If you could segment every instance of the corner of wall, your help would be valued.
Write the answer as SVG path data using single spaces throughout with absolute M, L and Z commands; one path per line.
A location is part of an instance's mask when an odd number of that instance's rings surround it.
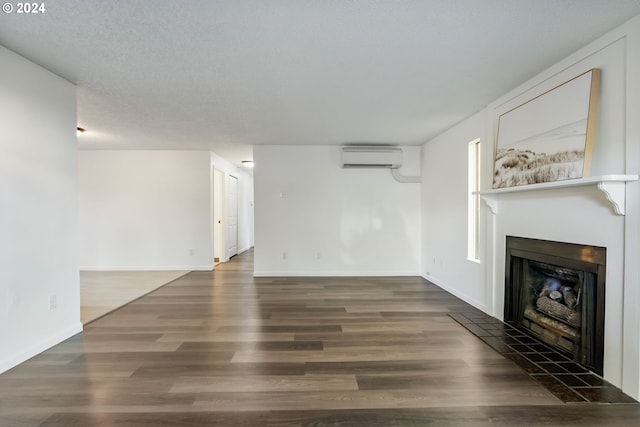
M 31 344 L 28 347 L 20 349 L 13 353 L 8 352 L 2 360 L 0 360 L 0 374 L 41 353 L 65 340 L 70 338 L 83 331 L 83 327 L 82 323 L 78 322 L 41 340 Z

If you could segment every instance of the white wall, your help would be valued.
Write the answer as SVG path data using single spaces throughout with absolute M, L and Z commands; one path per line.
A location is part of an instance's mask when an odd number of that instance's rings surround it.
M 79 204 L 80 260 L 81 269 L 92 270 L 209 270 L 213 268 L 210 153 L 203 151 L 105 151 L 79 151 Z
M 480 138 L 481 146 L 489 144 L 485 139 L 486 111 L 476 114 L 454 128 L 435 138 L 423 147 L 422 219 L 422 242 L 421 273 L 423 277 L 479 308 L 485 311 L 487 303 L 484 285 L 484 269 L 482 264 L 467 259 L 468 175 L 468 147 L 470 142 Z
M 247 174 L 243 177 L 241 173 L 238 178 L 238 238 L 238 252 L 240 253 L 254 246 L 254 187 L 253 176 Z
M 0 145 L 0 255 L 0 372 L 7 370 L 51 346 L 81 331 L 76 220 L 77 215 L 76 140 L 76 93 L 75 86 L 0 46 L 0 49 Z M 49 309 L 50 297 L 56 298 L 56 309 Z
M 449 193 L 451 210 L 462 209 L 467 189 L 466 179 L 436 180 L 426 179 L 424 185 L 423 221 L 426 231 L 423 240 L 423 273 L 432 270 L 442 284 L 471 303 L 479 306 L 486 305 L 486 311 L 499 318 L 503 316 L 505 236 L 511 235 L 601 246 L 607 247 L 605 343 L 604 377 L 635 398 L 639 398 L 640 366 L 638 355 L 640 343 L 637 307 L 640 303 L 638 264 L 640 257 L 640 191 L 638 183 L 627 184 L 627 216 L 618 216 L 601 192 L 594 187 L 585 187 L 504 194 L 498 196 L 498 211 L 494 214 L 485 209 L 483 251 L 481 255 L 483 282 L 477 278 L 469 282 L 470 276 L 459 277 L 454 270 L 465 265 L 466 240 L 455 234 L 457 248 L 451 248 L 450 235 L 429 224 L 448 224 L 447 230 L 466 230 L 466 216 L 459 214 L 445 220 L 440 207 L 430 203 L 430 196 L 443 203 Z M 483 189 L 490 189 L 492 181 L 493 142 L 496 134 L 498 115 L 594 67 L 602 69 L 602 79 L 596 137 L 594 143 L 592 175 L 615 174 L 637 174 L 640 170 L 640 127 L 637 119 L 640 115 L 640 19 L 639 16 L 488 105 L 484 122 L 480 113 L 424 146 L 423 170 L 437 172 L 436 176 L 447 173 L 442 161 L 442 154 L 450 147 L 452 155 L 447 157 L 450 169 L 461 172 L 466 169 L 467 157 L 461 146 L 477 135 L 485 141 L 483 153 Z M 428 262 L 435 256 L 445 259 L 445 268 L 441 272 Z
M 388 169 L 342 169 L 340 163 L 340 146 L 255 146 L 254 150 L 255 168 L 255 276 L 284 275 L 417 275 L 419 271 L 420 233 L 420 184 L 400 183 L 393 179 Z M 420 147 L 404 147 L 405 167 L 400 171 L 406 175 L 420 175 Z

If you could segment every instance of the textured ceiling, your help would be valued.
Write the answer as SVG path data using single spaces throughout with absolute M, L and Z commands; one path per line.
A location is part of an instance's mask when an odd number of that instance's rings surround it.
M 252 157 L 252 144 L 337 144 L 356 142 L 420 144 L 472 114 L 507 91 L 640 12 L 640 0 L 212 0 L 45 0 L 46 13 L 30 15 L 0 14 L 0 44 L 78 85 L 78 123 L 88 131 L 80 137 L 79 148 L 152 149 L 209 149 L 235 162 Z

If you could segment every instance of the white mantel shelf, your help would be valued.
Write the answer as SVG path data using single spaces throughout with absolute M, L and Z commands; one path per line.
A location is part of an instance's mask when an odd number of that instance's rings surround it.
M 606 175 L 544 183 L 526 185 L 483 191 L 479 193 L 493 214 L 498 214 L 498 195 L 520 192 L 548 190 L 562 188 L 594 185 L 605 194 L 606 198 L 612 205 L 617 215 L 625 215 L 626 199 L 626 182 L 639 180 L 637 174 L 626 175 L 619 174 L 615 175 Z

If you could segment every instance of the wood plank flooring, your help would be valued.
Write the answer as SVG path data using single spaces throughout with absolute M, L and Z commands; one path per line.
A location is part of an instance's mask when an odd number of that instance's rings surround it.
M 640 426 L 639 405 L 564 404 L 512 362 L 508 360 L 448 316 L 449 312 L 474 312 L 473 308 L 421 278 L 252 278 L 252 255 L 249 251 L 216 268 L 215 272 L 193 272 L 89 324 L 83 332 L 0 376 L 0 426 L 156 426 L 160 425 L 217 426 Z
M 80 271 L 81 323 L 86 324 L 148 293 L 188 273 L 188 271 Z

